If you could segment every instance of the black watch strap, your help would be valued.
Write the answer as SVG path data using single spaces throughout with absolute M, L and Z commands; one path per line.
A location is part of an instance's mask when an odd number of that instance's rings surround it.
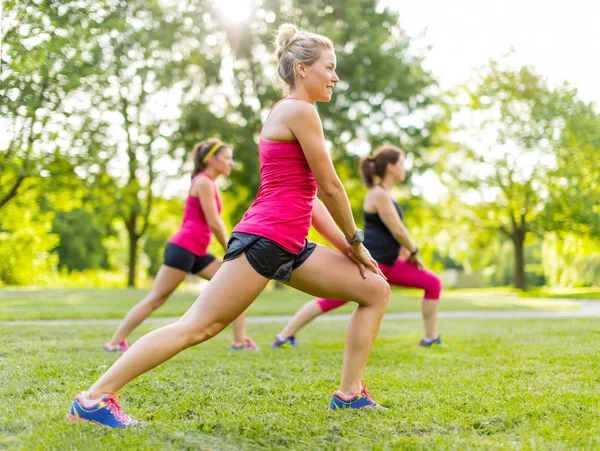
M 418 247 L 416 247 L 414 251 L 410 253 L 410 256 L 413 257 L 417 255 L 419 251 Z

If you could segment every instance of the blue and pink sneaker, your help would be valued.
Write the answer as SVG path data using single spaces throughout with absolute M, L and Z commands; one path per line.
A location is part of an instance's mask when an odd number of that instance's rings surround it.
M 244 342 L 244 343 L 233 342 L 231 346 L 231 350 L 237 351 L 244 350 L 248 350 L 257 351 L 260 349 L 251 338 L 246 338 Z
M 121 339 L 117 345 L 113 345 L 110 343 L 106 343 L 104 346 L 104 351 L 107 352 L 124 352 L 128 350 L 129 348 L 128 344 L 126 339 Z
M 91 404 L 85 400 L 83 394 L 78 394 L 73 403 L 67 418 L 73 421 L 88 421 L 107 426 L 111 428 L 124 428 L 139 425 L 140 423 L 124 413 L 121 407 L 117 402 L 121 395 L 111 396 L 107 395 L 97 402 Z
M 271 346 L 271 348 L 275 349 L 280 348 L 289 348 L 298 346 L 298 344 L 295 339 L 295 336 L 293 336 L 285 338 L 278 334 L 277 336 L 276 334 L 275 340 Z
M 444 344 L 441 340 L 440 336 L 438 334 L 438 337 L 434 339 L 424 338 L 419 342 L 419 347 L 431 347 L 435 345 L 436 346 L 444 346 Z
M 334 411 L 344 409 L 350 409 L 369 408 L 387 410 L 387 409 L 381 406 L 374 401 L 370 392 L 366 390 L 366 383 L 363 379 L 361 392 L 353 397 L 348 397 L 337 390 L 333 395 L 329 406 L 329 410 Z

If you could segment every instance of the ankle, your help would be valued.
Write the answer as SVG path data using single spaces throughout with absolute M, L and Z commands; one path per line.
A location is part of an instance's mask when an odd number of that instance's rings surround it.
M 107 393 L 103 393 L 90 391 L 86 392 L 85 391 L 81 393 L 84 399 L 88 402 L 92 403 L 96 403 L 107 395 Z
M 349 398 L 353 397 L 361 393 L 362 389 L 361 385 L 359 384 L 353 384 L 346 386 L 340 385 L 340 387 L 338 391 L 339 392 L 343 395 Z

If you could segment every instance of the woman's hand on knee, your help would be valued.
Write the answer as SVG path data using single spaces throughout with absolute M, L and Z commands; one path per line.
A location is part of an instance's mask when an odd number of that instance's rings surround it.
M 381 271 L 376 261 L 372 257 L 367 249 L 361 244 L 357 244 L 359 245 L 351 246 L 349 245 L 345 253 L 359 268 L 361 274 L 363 278 L 367 279 L 367 270 L 371 271 L 387 280 L 385 276 Z

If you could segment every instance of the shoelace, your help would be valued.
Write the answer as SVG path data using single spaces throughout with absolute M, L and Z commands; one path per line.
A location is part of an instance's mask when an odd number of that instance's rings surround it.
M 366 381 L 364 380 L 361 381 L 362 389 L 362 394 L 370 401 L 374 404 L 376 405 L 376 403 L 372 398 L 372 394 L 366 388 Z
M 123 423 L 128 424 L 130 420 L 130 417 L 124 413 L 121 407 L 117 402 L 118 399 L 120 399 L 121 395 L 115 395 L 108 398 L 106 402 L 106 406 L 117 420 Z
M 252 339 L 248 338 L 245 339 L 246 345 L 246 346 L 250 348 L 255 349 L 257 348 L 257 346 L 253 341 Z

